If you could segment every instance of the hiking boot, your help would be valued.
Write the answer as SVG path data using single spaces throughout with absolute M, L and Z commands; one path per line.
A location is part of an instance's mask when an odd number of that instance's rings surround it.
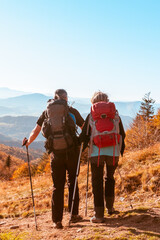
M 98 218 L 94 216 L 90 219 L 91 224 L 92 223 L 103 223 L 105 221 L 104 218 Z
M 116 211 L 113 207 L 112 209 L 108 209 L 108 214 L 111 215 L 115 214 L 119 214 L 119 211 Z
M 74 223 L 78 222 L 82 220 L 82 217 L 79 215 L 72 215 L 71 220 L 72 223 Z
M 62 229 L 63 227 L 62 223 L 60 221 L 55 223 L 54 224 L 54 228 L 58 229 Z

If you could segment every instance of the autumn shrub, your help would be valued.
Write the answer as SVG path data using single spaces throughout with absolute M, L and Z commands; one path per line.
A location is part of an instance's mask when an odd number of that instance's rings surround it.
M 1 152 L 0 150 L 0 180 L 10 180 L 12 179 L 12 175 L 15 170 L 23 163 L 24 163 L 24 161 L 16 157 L 9 155 L 4 152 Z
M 152 168 L 146 169 L 144 173 L 143 172 L 142 180 L 143 190 L 147 191 L 151 191 L 156 193 L 159 194 L 160 194 L 160 165 L 156 166 Z
M 118 171 L 116 171 L 116 190 L 117 194 L 119 194 L 125 191 L 129 193 L 133 193 L 139 190 L 153 192 L 157 194 L 160 194 L 159 183 L 160 185 L 160 162 L 159 164 L 160 156 L 160 143 L 156 143 L 156 144 L 147 148 L 141 149 L 143 150 L 132 151 L 128 151 L 125 153 L 123 158 L 120 158 L 119 165 L 119 169 L 122 176 L 123 184 L 120 177 L 118 173 Z
M 136 190 L 141 187 L 142 183 L 141 180 L 142 172 L 137 172 L 139 173 L 136 173 L 129 175 L 125 178 L 125 182 L 124 187 L 127 191 L 127 192 L 131 193 L 135 191 Z
M 40 174 L 45 172 L 48 171 L 49 171 L 50 161 L 50 156 L 47 152 L 43 154 L 38 163 L 37 170 L 36 168 L 36 173 Z
M 128 193 L 132 193 L 136 191 L 141 188 L 142 184 L 142 173 L 143 175 L 142 171 L 138 171 L 140 172 L 135 172 L 131 174 L 125 174 L 127 175 L 123 176 L 123 180 L 120 176 L 116 177 L 116 194 L 118 195 L 124 193 L 122 192 Z
M 22 164 L 19 168 L 15 170 L 12 176 L 13 179 L 25 177 L 28 177 L 29 174 L 28 169 L 28 163 L 23 163 L 25 164 Z M 36 166 L 31 164 L 30 165 L 31 175 L 34 176 L 36 172 Z
M 152 160 L 157 159 L 155 158 L 159 156 L 159 154 L 157 150 L 156 146 L 152 146 L 152 147 L 142 149 L 141 151 L 137 151 L 135 154 L 135 160 L 139 161 L 140 162 L 144 161 L 145 162 L 146 160 L 150 160 L 150 161 L 152 164 Z
M 37 161 L 31 161 L 30 163 L 31 175 L 34 176 L 37 174 L 41 174 L 47 172 L 51 171 L 50 170 L 50 156 L 46 153 L 44 153 L 41 158 L 36 160 Z M 28 175 L 28 163 L 23 163 L 25 164 L 22 164 L 19 168 L 14 171 L 12 178 L 14 179 L 23 177 L 27 177 Z
M 50 173 L 51 171 L 51 165 L 49 161 L 45 166 L 44 171 L 46 173 Z

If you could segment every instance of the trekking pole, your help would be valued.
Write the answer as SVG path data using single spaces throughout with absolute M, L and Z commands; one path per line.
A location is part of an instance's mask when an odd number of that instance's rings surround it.
M 77 180 L 79 172 L 80 161 L 82 150 L 82 143 L 81 143 L 79 155 L 77 166 L 76 176 L 75 181 L 73 195 L 72 200 L 71 211 L 70 215 L 69 226 L 70 226 L 72 215 L 74 203 L 75 195 L 77 184 Z
M 117 167 L 118 172 L 120 176 L 123 187 L 125 190 L 124 183 L 124 182 L 120 172 L 119 167 Z M 133 207 L 131 203 L 131 199 L 128 197 L 129 203 L 132 210 L 133 208 Z
M 88 158 L 87 171 L 87 178 L 86 191 L 86 199 L 85 212 L 85 216 L 87 216 L 87 205 L 88 191 L 88 186 L 89 172 L 89 156 Z
M 28 146 L 26 146 L 27 153 L 28 167 L 29 174 L 30 180 L 31 191 L 32 199 L 34 213 L 35 223 L 36 230 L 38 230 L 37 226 L 36 215 L 35 210 L 34 197 L 33 193 L 32 180 L 31 176 L 30 163 L 29 157 Z M 26 141 L 22 146 L 24 146 L 27 142 L 27 138 Z

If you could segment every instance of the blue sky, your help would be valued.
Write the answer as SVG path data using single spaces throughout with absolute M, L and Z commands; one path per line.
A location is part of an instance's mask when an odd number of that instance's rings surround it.
M 145 93 L 151 92 L 151 97 L 160 103 L 160 4 L 160 0 L 48 0 L 0 0 L 0 87 L 6 87 L 18 90 L 33 92 L 50 93 L 54 92 L 58 88 L 65 88 L 71 97 L 91 97 L 94 91 L 101 90 L 107 93 L 111 100 L 126 101 L 141 100 Z

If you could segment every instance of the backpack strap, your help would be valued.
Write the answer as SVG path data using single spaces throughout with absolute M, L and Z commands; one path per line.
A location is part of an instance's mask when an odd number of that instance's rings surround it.
M 87 129 L 87 136 L 89 133 L 89 127 L 91 127 L 91 132 L 89 144 L 89 151 L 88 149 L 89 159 L 91 156 L 91 154 L 93 150 L 93 135 L 92 131 L 93 125 L 93 120 L 91 114 L 91 112 L 89 115 Z
M 87 135 L 89 131 L 89 126 L 90 126 L 92 130 L 91 131 L 90 141 L 89 148 L 89 157 L 91 157 L 91 154 L 93 150 L 93 137 L 95 134 L 96 129 L 95 122 L 92 117 L 92 114 L 90 113 L 88 122 L 87 131 Z M 98 156 L 97 167 L 99 167 L 100 155 L 100 148 L 99 146 Z
M 91 114 L 90 112 L 88 120 L 87 127 L 86 135 L 88 136 L 89 134 L 89 130 L 90 122 Z

